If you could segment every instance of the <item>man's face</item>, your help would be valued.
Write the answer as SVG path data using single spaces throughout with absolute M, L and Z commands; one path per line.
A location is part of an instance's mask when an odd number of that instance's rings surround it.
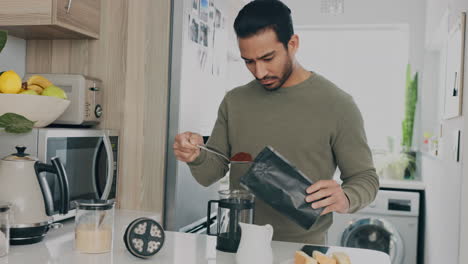
M 275 31 L 268 29 L 253 36 L 246 38 L 238 38 L 238 42 L 241 55 L 245 62 L 247 67 L 250 71 L 266 90 L 273 91 L 282 87 L 291 74 L 292 70 L 292 60 L 291 55 L 282 43 L 278 40 Z

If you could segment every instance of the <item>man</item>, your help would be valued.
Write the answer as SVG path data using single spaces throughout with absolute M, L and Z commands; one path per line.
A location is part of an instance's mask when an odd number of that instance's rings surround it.
M 279 1 L 252 1 L 239 12 L 234 25 L 242 58 L 256 79 L 245 85 L 235 88 L 226 94 L 219 108 L 217 120 L 209 140 L 207 146 L 230 157 L 239 152 L 248 152 L 254 157 L 267 145 L 271 146 L 291 162 L 314 182 L 307 190 L 306 200 L 314 208 L 324 208 L 322 215 L 309 230 L 305 230 L 261 200 L 256 199 L 255 224 L 273 224 L 275 240 L 320 244 L 326 243 L 326 231 L 333 221 L 331 212 L 344 213 L 353 213 L 369 204 L 375 198 L 379 184 L 366 138 L 361 115 L 351 96 L 342 91 L 329 81 L 315 72 L 306 71 L 294 58 L 299 46 L 299 38 L 294 32 L 289 8 Z M 218 156 L 199 149 L 197 145 L 203 145 L 203 139 L 198 133 L 186 132 L 176 136 L 173 148 L 178 159 L 188 163 L 192 173 L 199 183 L 208 186 L 223 177 L 229 168 L 227 162 Z M 238 189 L 240 178 L 247 171 L 249 164 L 231 164 L 230 189 Z M 332 178 L 338 164 L 343 182 L 341 186 Z

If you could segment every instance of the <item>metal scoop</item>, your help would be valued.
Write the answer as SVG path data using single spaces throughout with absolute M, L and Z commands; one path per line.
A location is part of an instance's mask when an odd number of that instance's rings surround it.
M 226 156 L 223 154 L 219 152 L 206 147 L 207 146 L 197 145 L 199 148 L 212 153 L 217 155 L 223 158 L 232 164 L 241 164 L 250 163 L 253 161 L 234 161 L 230 159 Z

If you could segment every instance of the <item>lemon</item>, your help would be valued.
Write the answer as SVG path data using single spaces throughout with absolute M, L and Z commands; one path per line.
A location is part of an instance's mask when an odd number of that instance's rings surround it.
M 3 72 L 0 76 L 0 92 L 5 93 L 12 94 L 16 94 L 20 92 L 21 90 L 22 82 L 20 77 L 17 73 L 12 70 L 11 70 Z

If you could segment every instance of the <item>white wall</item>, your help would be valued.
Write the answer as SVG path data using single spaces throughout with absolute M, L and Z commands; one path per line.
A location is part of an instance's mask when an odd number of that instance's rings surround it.
M 388 137 L 392 137 L 397 142 L 401 142 L 401 123 L 404 118 L 406 66 L 408 62 L 409 48 L 409 40 L 408 27 L 404 25 L 392 26 L 358 25 L 323 25 L 319 26 L 296 27 L 296 31 L 300 36 L 300 47 L 297 54 L 298 61 L 306 68 L 318 72 L 347 92 L 352 95 L 362 114 L 368 143 L 372 150 L 388 150 Z M 394 150 L 399 151 L 399 143 Z
M 425 17 L 424 12 L 425 4 L 425 0 L 413 0 L 409 1 L 405 0 L 360 0 L 344 1 L 344 13 L 339 15 L 322 14 L 320 9 L 321 1 L 315 0 L 281 0 L 289 6 L 292 12 L 293 21 L 296 26 L 303 25 L 322 25 L 345 24 L 408 24 L 410 28 L 411 45 L 410 46 L 410 61 L 414 71 L 419 71 L 423 62 L 423 54 L 420 48 L 423 44 L 424 38 L 424 21 Z
M 424 106 L 422 110 L 422 116 L 423 126 L 428 128 L 440 122 L 442 126 L 442 145 L 440 158 L 435 159 L 428 157 L 423 157 L 422 168 L 424 180 L 427 186 L 426 193 L 427 200 L 425 264 L 448 263 L 465 263 L 468 256 L 468 230 L 466 224 L 468 220 L 467 208 L 468 204 L 468 188 L 465 174 L 468 170 L 468 161 L 463 152 L 468 146 L 468 140 L 464 135 L 468 130 L 468 122 L 464 115 L 453 119 L 440 121 L 439 118 L 441 109 L 440 98 L 444 95 L 440 93 L 440 84 L 438 60 L 439 55 L 435 50 L 437 39 L 440 34 L 437 30 L 445 12 L 448 12 L 448 24 L 453 23 L 460 12 L 468 10 L 468 0 L 427 0 L 426 17 L 426 42 L 424 66 L 424 74 L 422 80 L 422 89 Z M 462 161 L 458 163 L 452 158 L 451 151 L 454 145 L 454 135 L 458 130 L 462 130 Z M 463 108 L 463 113 L 467 112 L 468 93 L 465 92 L 463 96 L 464 103 Z M 468 67 L 465 67 L 464 77 L 466 81 L 468 76 Z M 465 53 L 465 66 L 468 61 L 468 53 Z M 443 29 L 448 30 L 444 24 Z
M 289 6 L 292 12 L 293 21 L 296 26 L 309 25 L 354 25 L 378 24 L 382 25 L 397 24 L 408 24 L 410 41 L 409 46 L 409 62 L 413 72 L 422 72 L 424 53 L 423 48 L 425 36 L 425 0 L 376 0 L 372 1 L 366 0 L 360 0 L 344 1 L 344 13 L 339 15 L 325 14 L 321 12 L 321 1 L 299 0 L 281 0 Z M 421 117 L 420 103 L 418 103 L 416 110 L 413 145 L 417 147 L 423 132 L 418 121 Z
M 5 47 L 0 54 L 0 71 L 14 70 L 20 77 L 24 77 L 26 66 L 25 68 L 26 58 L 26 40 L 17 38 L 12 36 L 8 36 L 8 39 Z

